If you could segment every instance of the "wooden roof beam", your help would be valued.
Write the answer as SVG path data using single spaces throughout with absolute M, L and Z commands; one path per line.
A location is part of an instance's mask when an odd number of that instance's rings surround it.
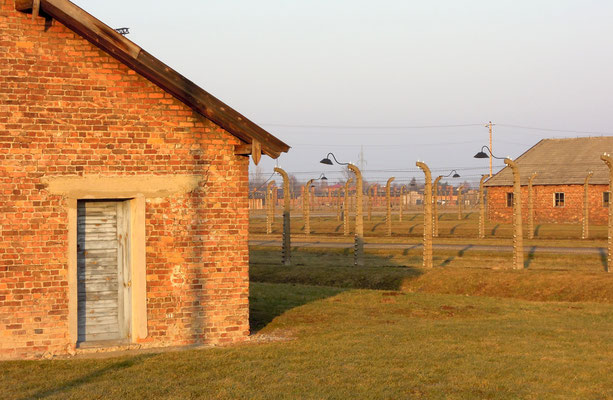
M 253 140 L 251 144 L 241 144 L 235 146 L 234 155 L 242 155 L 247 156 L 251 155 L 255 165 L 258 165 L 261 158 L 262 152 L 261 144 L 257 140 Z M 274 158 L 278 157 L 278 154 L 276 157 L 272 157 Z
M 33 9 L 33 5 L 34 1 L 32 0 L 15 0 L 15 10 L 22 12 L 29 12 Z

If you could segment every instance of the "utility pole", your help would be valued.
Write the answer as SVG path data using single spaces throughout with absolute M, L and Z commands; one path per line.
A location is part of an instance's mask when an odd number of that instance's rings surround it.
M 608 240 L 607 251 L 608 255 L 607 260 L 607 264 L 605 268 L 605 272 L 611 272 L 611 267 L 613 264 L 613 200 L 609 194 L 609 202 L 608 209 L 609 213 L 608 218 Z M 606 154 L 601 155 L 601 160 L 603 160 L 609 169 L 609 192 L 613 194 L 613 158 L 610 154 L 604 153 Z
M 489 123 L 484 126 L 489 128 L 489 147 L 490 151 L 489 164 L 489 177 L 492 177 L 492 156 L 493 150 L 492 131 L 492 127 L 496 124 L 493 124 L 490 120 Z

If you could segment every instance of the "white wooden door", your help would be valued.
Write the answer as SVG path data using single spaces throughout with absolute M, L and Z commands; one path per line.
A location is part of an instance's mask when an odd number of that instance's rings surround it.
M 78 342 L 87 342 L 109 340 L 128 339 L 130 330 L 130 306 L 131 290 L 129 256 L 129 209 L 127 201 L 84 201 L 78 201 L 77 223 L 78 297 Z

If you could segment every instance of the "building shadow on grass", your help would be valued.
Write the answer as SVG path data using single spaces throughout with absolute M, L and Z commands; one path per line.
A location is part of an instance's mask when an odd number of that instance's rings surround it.
M 283 266 L 277 261 L 279 250 L 273 249 L 252 249 L 250 253 L 250 325 L 252 334 L 258 332 L 278 316 L 294 308 L 316 301 L 331 297 L 348 290 L 357 289 L 400 290 L 406 280 L 416 278 L 422 274 L 421 263 L 421 254 L 412 254 L 408 251 L 417 246 L 410 246 L 409 250 L 396 252 L 395 256 L 386 252 L 366 251 L 364 266 L 354 266 L 353 248 L 323 250 L 319 249 L 292 248 L 292 266 Z
M 249 302 L 249 316 L 250 330 L 252 334 L 256 333 L 273 321 L 277 317 L 294 308 L 316 301 L 335 296 L 350 289 L 344 288 L 324 287 L 308 286 L 297 284 L 277 284 L 257 282 L 253 282 L 251 286 Z
M 24 399 L 43 399 L 49 397 L 56 397 L 59 395 L 62 397 L 69 397 L 69 391 L 78 387 L 95 381 L 107 374 L 111 374 L 140 364 L 147 359 L 156 356 L 155 352 L 150 354 L 144 354 L 114 362 L 110 364 L 78 377 L 59 384 L 55 387 L 39 391 L 33 394 L 21 398 Z

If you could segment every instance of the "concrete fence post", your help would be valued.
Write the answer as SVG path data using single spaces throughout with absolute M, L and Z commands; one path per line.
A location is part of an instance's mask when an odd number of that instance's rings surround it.
M 483 175 L 480 180 L 479 189 L 479 205 L 480 209 L 479 218 L 479 238 L 485 238 L 485 195 L 484 184 L 485 180 L 490 176 L 487 175 Z
M 377 184 L 376 183 L 373 189 L 374 191 L 373 197 L 374 195 L 373 201 L 374 199 L 374 206 L 377 207 L 380 205 L 378 190 L 379 190 L 379 185 Z
M 336 199 L 337 217 L 337 221 L 341 221 L 342 214 L 341 203 L 341 193 L 342 189 L 339 187 L 336 191 Z
M 355 198 L 356 206 L 354 248 L 354 266 L 364 266 L 364 241 L 363 218 L 363 180 L 361 172 L 358 167 L 350 163 L 347 168 L 354 173 L 356 184 L 356 194 Z
M 266 228 L 268 234 L 269 232 L 268 226 L 269 222 L 269 217 L 270 201 L 271 197 L 269 189 L 267 184 L 264 190 L 264 205 L 263 205 L 265 213 L 266 223 Z
M 415 165 L 422 169 L 425 175 L 424 198 L 424 226 L 423 231 L 424 235 L 423 246 L 423 268 L 433 268 L 433 257 L 432 244 L 433 230 L 432 225 L 433 221 L 432 210 L 433 203 L 432 202 L 432 182 L 430 170 L 426 164 L 418 161 Z
M 457 198 L 458 204 L 458 220 L 461 220 L 462 218 L 462 213 L 463 193 L 464 185 L 460 185 L 458 188 L 458 194 Z
M 504 163 L 512 168 L 514 184 L 513 201 L 513 215 L 514 237 L 513 269 L 524 269 L 523 239 L 522 218 L 521 187 L 519 166 L 509 158 L 505 158 Z
M 368 200 L 368 221 L 370 222 L 372 218 L 372 212 L 373 192 L 374 190 L 373 185 L 370 185 L 368 189 L 367 188 Z
M 403 203 L 404 197 L 403 197 L 405 189 L 406 189 L 405 186 L 401 186 L 399 189 L 400 194 L 399 199 L 399 222 L 402 222 L 403 216 L 403 211 L 404 205 Z
M 438 210 L 438 188 L 439 182 L 444 176 L 437 176 L 433 182 L 432 193 L 432 202 L 433 208 L 432 206 L 433 222 L 432 226 L 433 228 L 433 237 L 439 237 Z
M 298 198 L 296 199 L 297 203 L 296 208 L 300 207 L 303 208 L 304 206 L 304 194 L 305 188 L 306 187 L 302 186 L 300 188 L 300 194 Z
M 349 236 L 350 231 L 349 224 L 349 186 L 352 182 L 354 178 L 350 178 L 346 181 L 345 186 L 344 196 L 343 213 L 343 220 L 344 236 Z
M 283 180 L 284 209 L 283 212 L 283 226 L 282 249 L 282 263 L 287 266 L 291 265 L 291 244 L 290 213 L 290 203 L 291 199 L 290 190 L 290 184 L 288 174 L 282 169 L 276 166 L 273 170 L 282 176 Z
M 584 199 L 583 210 L 582 233 L 582 239 L 589 239 L 589 181 L 593 174 L 591 170 L 587 175 L 584 182 Z
M 267 234 L 272 234 L 272 227 L 274 215 L 273 214 L 274 210 L 274 206 L 273 201 L 274 201 L 273 188 L 276 184 L 274 180 L 267 183 L 266 194 L 267 198 L 266 203 L 266 209 L 267 211 L 266 216 L 267 230 Z
M 396 177 L 392 177 L 390 178 L 389 178 L 386 184 L 386 205 L 387 209 L 386 220 L 387 232 L 387 236 L 391 236 L 392 234 L 392 229 L 391 206 L 391 183 L 395 178 Z
M 303 191 L 304 195 L 303 204 L 303 213 L 305 225 L 305 235 L 310 236 L 311 231 L 310 226 L 310 217 L 311 203 L 310 199 L 311 195 L 311 191 L 310 189 L 315 179 L 310 179 L 306 184 Z
M 538 175 L 535 171 L 529 178 L 528 191 L 528 214 L 529 212 L 528 221 L 528 238 L 533 240 L 534 236 L 534 215 L 533 188 L 533 184 L 534 178 Z
M 609 202 L 608 206 L 609 210 L 608 223 L 608 251 L 607 264 L 605 267 L 605 272 L 610 272 L 610 266 L 613 265 L 613 200 L 612 196 L 613 190 L 613 158 L 610 154 L 606 153 L 601 156 L 601 159 L 605 162 L 609 169 Z
M 276 216 L 276 210 L 278 199 L 278 190 L 276 186 L 276 184 L 273 188 L 273 193 L 272 208 L 272 212 L 271 219 L 272 223 L 274 223 Z
M 317 207 L 317 203 L 318 199 L 316 195 L 316 189 L 314 185 L 311 189 L 309 196 L 309 201 L 311 209 L 311 211 L 315 211 Z

